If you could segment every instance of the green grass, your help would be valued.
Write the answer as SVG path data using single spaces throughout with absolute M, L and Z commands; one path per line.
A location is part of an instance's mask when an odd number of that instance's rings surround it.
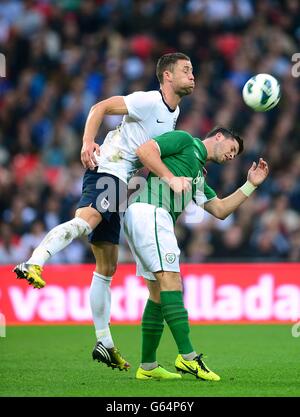
M 210 368 L 219 374 L 223 380 L 219 382 L 204 382 L 187 375 L 180 381 L 139 381 L 135 379 L 135 371 L 139 363 L 140 349 L 140 326 L 111 326 L 115 341 L 128 361 L 133 365 L 128 373 L 112 369 L 91 359 L 91 351 L 94 344 L 94 332 L 92 326 L 54 326 L 8 327 L 6 338 L 0 338 L 0 397 L 19 396 L 23 397 L 48 396 L 60 396 L 141 397 L 208 397 L 257 396 L 261 397 L 274 396 L 300 396 L 300 376 L 299 372 L 300 356 L 300 338 L 292 338 L 290 325 L 214 325 L 210 326 L 192 326 L 191 335 L 194 345 L 198 351 L 208 355 L 206 362 Z M 158 354 L 158 362 L 169 370 L 175 370 L 174 363 L 177 352 L 170 331 L 166 329 L 162 339 Z

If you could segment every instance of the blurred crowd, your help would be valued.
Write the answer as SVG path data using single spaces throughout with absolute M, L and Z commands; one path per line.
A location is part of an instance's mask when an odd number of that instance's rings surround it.
M 0 264 L 15 263 L 25 260 L 47 232 L 57 224 L 71 219 L 80 196 L 83 171 L 80 160 L 83 130 L 90 107 L 96 102 L 114 95 L 125 95 L 138 90 L 158 89 L 155 73 L 156 60 L 164 53 L 179 51 L 190 56 L 194 69 L 196 87 L 192 95 L 183 99 L 177 127 L 201 138 L 216 124 L 235 128 L 245 140 L 245 152 L 234 161 L 222 166 L 208 164 L 207 181 L 222 198 L 244 183 L 252 161 L 264 156 L 270 166 L 270 175 L 263 185 L 232 215 L 222 222 L 194 207 L 189 207 L 175 227 L 184 262 L 240 261 L 300 261 L 300 118 L 300 79 L 292 75 L 293 55 L 300 52 L 300 2 L 296 0 L 88 0 L 0 0 L 0 52 L 6 57 L 6 77 L 0 78 Z M 265 113 L 255 113 L 242 103 L 241 90 L 248 78 L 257 73 L 270 73 L 280 81 L 283 97 L 275 109 Z M 66 249 L 52 258 L 52 262 L 94 262 L 86 238 L 74 242 Z M 120 123 L 120 116 L 107 116 L 99 132 L 99 144 L 108 131 Z M 133 259 L 122 234 L 119 260 L 124 263 Z

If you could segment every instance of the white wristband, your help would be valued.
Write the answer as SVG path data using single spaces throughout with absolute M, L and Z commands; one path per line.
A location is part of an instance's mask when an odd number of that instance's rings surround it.
M 240 187 L 240 190 L 248 197 L 254 192 L 257 187 L 258 186 L 254 186 L 251 182 L 247 180 L 245 184 L 244 185 Z

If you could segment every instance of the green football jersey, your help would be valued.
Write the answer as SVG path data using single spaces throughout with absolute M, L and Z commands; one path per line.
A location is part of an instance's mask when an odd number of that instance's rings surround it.
M 203 175 L 203 168 L 206 162 L 207 156 L 207 152 L 205 147 L 201 140 L 193 137 L 186 132 L 177 130 L 165 133 L 154 138 L 160 150 L 161 158 L 164 163 L 175 176 L 182 176 L 191 178 L 192 184 L 192 188 L 190 192 L 183 193 L 176 193 L 162 180 L 152 173 L 148 175 L 146 186 L 141 191 L 131 202 L 141 202 L 151 204 L 166 209 L 172 217 L 175 224 L 178 217 L 189 203 L 192 199 L 198 204 L 202 204 L 216 196 L 215 191 L 207 185 Z

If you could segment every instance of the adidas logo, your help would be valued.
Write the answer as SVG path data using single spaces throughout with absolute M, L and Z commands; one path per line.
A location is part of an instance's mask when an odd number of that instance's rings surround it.
M 102 343 L 100 342 L 98 343 L 97 344 L 95 350 L 101 354 L 99 355 L 103 355 L 101 356 L 108 361 L 112 361 L 111 360 L 109 353 Z

